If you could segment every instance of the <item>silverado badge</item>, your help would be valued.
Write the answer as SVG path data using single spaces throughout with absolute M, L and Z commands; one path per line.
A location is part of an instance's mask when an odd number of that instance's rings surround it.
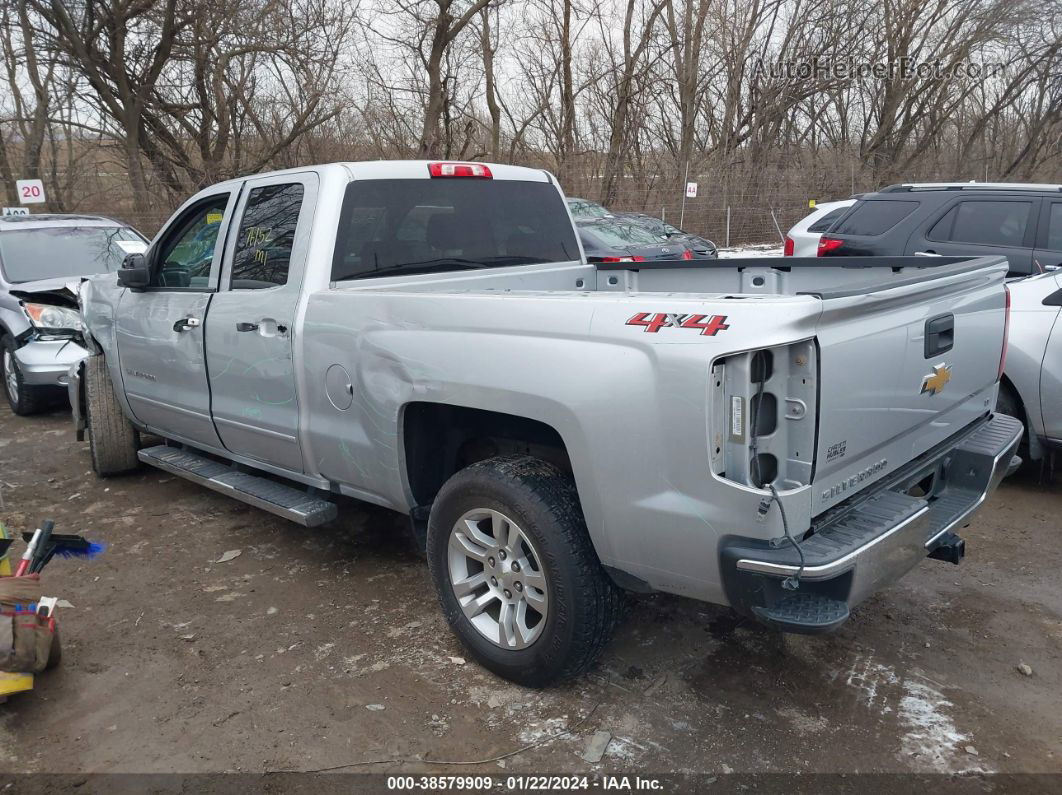
M 928 393 L 934 395 L 939 394 L 951 380 L 951 368 L 944 363 L 942 363 L 933 367 L 933 372 L 923 377 L 921 389 L 922 394 Z

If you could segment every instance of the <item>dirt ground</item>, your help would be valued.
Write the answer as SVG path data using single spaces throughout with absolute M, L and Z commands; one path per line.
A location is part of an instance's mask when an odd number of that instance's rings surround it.
M 1020 473 L 1005 484 L 966 532 L 968 556 L 962 567 L 927 560 L 901 582 L 864 604 L 839 634 L 822 637 L 781 637 L 720 608 L 668 596 L 640 598 L 595 671 L 576 682 L 537 692 L 501 681 L 472 663 L 444 626 L 425 567 L 399 538 L 400 518 L 382 510 L 353 507 L 332 527 L 307 530 L 155 470 L 101 482 L 90 471 L 87 446 L 74 441 L 67 411 L 20 419 L 0 408 L 0 519 L 17 531 L 53 517 L 59 532 L 82 532 L 110 547 L 101 558 L 89 562 L 55 561 L 46 571 L 47 591 L 74 605 L 61 613 L 65 655 L 60 669 L 38 677 L 37 689 L 0 705 L 0 772 L 134 772 L 299 771 L 335 768 L 411 773 L 740 772 L 1062 772 L 1062 477 L 1042 485 L 1037 474 Z M 596 766 L 580 758 L 598 730 L 612 734 L 604 756 Z M 215 562 L 234 549 L 241 553 L 227 562 Z M 481 760 L 468 767 L 440 763 Z

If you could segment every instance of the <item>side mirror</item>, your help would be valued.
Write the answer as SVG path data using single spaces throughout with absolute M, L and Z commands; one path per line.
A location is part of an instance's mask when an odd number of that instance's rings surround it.
M 121 268 L 118 272 L 118 282 L 121 286 L 136 290 L 146 288 L 150 282 L 150 269 L 142 252 L 125 255 Z

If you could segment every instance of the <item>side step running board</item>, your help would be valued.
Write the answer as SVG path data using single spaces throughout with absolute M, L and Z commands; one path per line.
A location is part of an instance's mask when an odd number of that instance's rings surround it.
M 337 508 L 334 503 L 264 477 L 234 470 L 229 466 L 201 455 L 178 448 L 161 445 L 139 450 L 138 457 L 143 462 L 307 527 L 316 527 L 337 517 Z

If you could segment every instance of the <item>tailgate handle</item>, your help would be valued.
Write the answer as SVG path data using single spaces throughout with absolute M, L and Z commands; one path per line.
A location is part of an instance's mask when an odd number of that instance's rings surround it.
M 954 343 L 954 315 L 949 313 L 926 321 L 925 329 L 924 358 L 928 359 L 953 349 Z

